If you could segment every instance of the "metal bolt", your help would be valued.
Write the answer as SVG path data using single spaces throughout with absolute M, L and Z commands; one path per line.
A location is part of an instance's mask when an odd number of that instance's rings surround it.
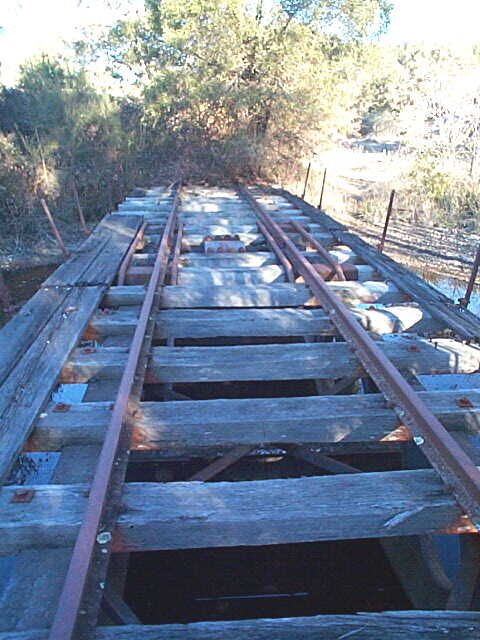
M 96 539 L 99 545 L 100 544 L 106 544 L 111 541 L 112 537 L 111 533 L 107 531 L 98 534 Z

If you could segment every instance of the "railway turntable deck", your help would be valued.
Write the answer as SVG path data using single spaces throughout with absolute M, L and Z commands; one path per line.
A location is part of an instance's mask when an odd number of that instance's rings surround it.
M 480 456 L 477 446 L 480 412 L 480 320 L 371 247 L 323 213 L 285 192 L 248 187 L 184 186 L 179 182 L 168 188 L 156 187 L 121 204 L 118 212 L 106 217 L 77 253 L 51 275 L 22 311 L 0 332 L 0 475 L 0 640 L 218 638 L 473 638 L 480 634 L 479 592 Z

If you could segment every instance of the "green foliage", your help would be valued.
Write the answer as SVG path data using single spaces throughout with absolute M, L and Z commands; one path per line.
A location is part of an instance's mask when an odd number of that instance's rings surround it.
M 390 8 L 385 0 L 344 0 L 257 2 L 255 6 L 247 0 L 186 0 L 180 3 L 175 0 L 147 0 L 145 20 L 120 21 L 102 42 L 102 51 L 106 52 L 114 74 L 124 80 L 133 74 L 141 90 L 144 103 L 143 123 L 151 133 L 150 143 L 155 148 L 173 140 L 180 151 L 187 147 L 209 153 L 238 173 L 263 172 L 271 176 L 288 161 L 289 166 L 334 133 L 347 131 L 352 122 L 352 104 L 361 85 L 355 83 L 352 71 L 356 68 L 362 39 L 385 28 Z
M 412 169 L 406 177 L 406 192 L 416 196 L 417 201 L 422 203 L 422 208 L 424 212 L 430 219 L 448 226 L 460 226 L 471 225 L 480 215 L 480 188 L 477 181 L 466 175 L 446 169 L 434 159 L 430 157 L 421 157 L 414 165 Z
M 64 60 L 53 60 L 43 55 L 40 59 L 31 61 L 22 68 L 18 87 L 12 90 L 4 88 L 0 94 L 0 129 L 3 133 L 0 149 L 0 199 L 0 215 L 6 217 L 14 214 L 27 230 L 42 218 L 38 208 L 39 198 L 44 197 L 66 217 L 77 220 L 73 195 L 73 182 L 78 190 L 86 217 L 94 219 L 113 208 L 115 201 L 121 200 L 125 189 L 135 181 L 135 166 L 128 160 L 135 151 L 125 138 L 125 133 L 130 133 L 131 122 L 124 115 L 125 104 L 121 104 L 109 97 L 100 95 L 91 85 L 84 70 L 76 68 Z

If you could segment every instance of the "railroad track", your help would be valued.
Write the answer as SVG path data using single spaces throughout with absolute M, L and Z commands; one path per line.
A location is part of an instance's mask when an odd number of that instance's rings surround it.
M 0 639 L 136 638 L 275 637 L 407 637 L 471 637 L 480 630 L 478 607 L 480 478 L 475 440 L 480 412 L 479 351 L 480 321 L 319 211 L 287 193 L 250 187 L 210 188 L 175 184 L 126 199 L 118 213 L 106 218 L 77 254 L 55 272 L 19 315 L 0 332 L 1 361 L 0 384 L 0 469 L 4 482 L 0 503 L 0 544 L 7 574 L 0 606 Z M 329 544 L 374 540 L 413 611 L 373 614 L 389 606 L 381 597 L 359 615 L 326 615 L 352 611 L 335 597 L 330 611 L 306 576 Z M 441 533 L 460 548 L 453 572 L 447 569 L 438 548 Z M 29 456 L 43 459 L 35 475 L 25 467 Z M 330 577 L 330 589 L 340 589 L 340 579 Z M 232 567 L 229 580 L 216 567 Z M 166 597 L 167 583 L 180 591 Z M 262 569 L 245 567 L 256 559 Z

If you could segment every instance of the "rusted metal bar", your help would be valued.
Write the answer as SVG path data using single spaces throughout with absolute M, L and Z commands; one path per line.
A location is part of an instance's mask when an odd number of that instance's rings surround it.
M 65 258 L 69 258 L 69 253 L 65 246 L 65 245 L 56 225 L 47 205 L 46 201 L 42 198 L 40 202 L 44 212 L 48 220 L 54 235 L 61 250 Z
M 324 247 L 301 225 L 296 221 L 292 220 L 290 224 L 310 245 L 314 247 L 317 251 L 333 269 L 341 281 L 346 281 L 346 278 L 341 267 Z
M 447 486 L 451 488 L 459 503 L 471 519 L 474 526 L 480 529 L 480 473 L 476 466 L 419 397 L 377 345 L 370 337 L 339 297 L 334 294 L 318 273 L 281 228 L 244 187 L 241 191 L 251 204 L 257 215 L 268 228 L 278 243 L 282 247 L 296 269 L 303 277 L 333 323 L 358 357 L 363 366 L 397 414 L 400 419 L 411 431 L 416 445 L 420 447 Z
M 111 549 L 112 531 L 121 501 L 121 491 L 126 471 L 132 419 L 138 409 L 153 333 L 156 313 L 160 303 L 160 290 L 166 276 L 172 236 L 175 228 L 179 195 L 178 189 L 161 240 L 151 278 L 148 285 L 133 339 L 129 351 L 127 363 L 124 370 L 90 490 L 86 507 L 49 636 L 49 640 L 69 640 L 75 637 L 91 637 L 91 629 L 85 631 L 85 627 L 92 623 L 83 617 L 81 624 L 79 619 L 86 590 L 93 558 L 105 564 Z M 89 587 L 101 589 L 101 585 L 93 585 L 89 583 Z M 106 518 L 107 501 L 109 514 Z
M 304 186 L 302 194 L 302 199 L 305 199 L 308 183 L 309 178 L 311 169 L 311 162 L 309 162 L 305 178 Z
M 326 181 L 327 169 L 325 168 L 324 170 L 322 184 L 319 202 L 317 209 L 318 208 L 320 211 L 322 208 L 323 199 L 325 186 Z
M 384 227 L 382 234 L 381 239 L 377 247 L 379 252 L 382 253 L 384 249 L 384 246 L 388 228 L 391 216 L 393 210 L 393 206 L 395 195 L 395 190 L 392 190 L 390 196 Z
M 117 285 L 124 285 L 127 271 L 129 267 L 134 254 L 139 244 L 143 238 L 147 224 L 148 223 L 144 222 L 139 229 L 128 250 L 121 264 L 117 280 Z
M 265 238 L 268 244 L 279 260 L 284 268 L 286 277 L 288 282 L 294 282 L 295 278 L 294 271 L 292 265 L 270 233 L 268 231 L 261 221 L 257 221 L 257 225 L 259 230 Z
M 466 291 L 464 297 L 459 299 L 459 305 L 465 308 L 467 308 L 470 302 L 471 295 L 474 287 L 480 265 L 480 244 L 477 249 L 475 260 L 472 269 Z
M 182 242 L 183 238 L 183 223 L 180 221 L 178 221 L 178 227 L 176 241 L 170 268 L 170 285 L 176 285 L 178 281 L 178 264 L 181 253 Z
M 79 216 L 81 226 L 86 236 L 89 236 L 91 232 L 86 224 L 83 212 L 75 182 L 76 181 L 72 180 L 72 189 L 75 201 Z

